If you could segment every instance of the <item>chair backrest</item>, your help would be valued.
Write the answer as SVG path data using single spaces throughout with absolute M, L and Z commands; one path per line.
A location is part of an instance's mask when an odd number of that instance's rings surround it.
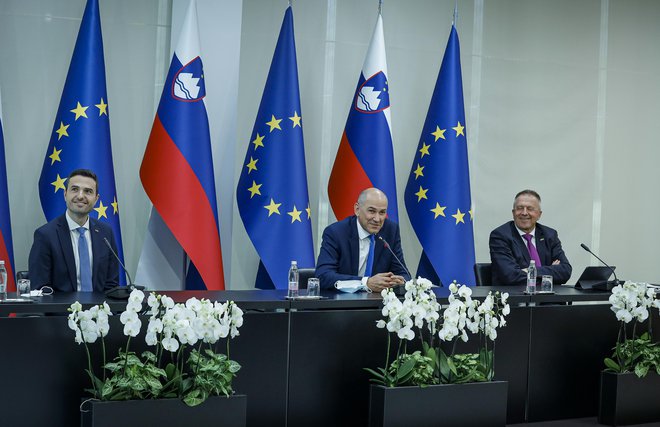
M 17 271 L 16 274 L 16 279 L 17 281 L 23 279 L 29 279 L 29 272 L 27 271 Z
M 474 263 L 474 270 L 476 281 L 476 286 L 487 286 L 492 285 L 492 263 Z
M 307 282 L 309 278 L 311 278 L 315 277 L 315 268 L 300 268 L 299 271 L 299 289 L 307 289 Z

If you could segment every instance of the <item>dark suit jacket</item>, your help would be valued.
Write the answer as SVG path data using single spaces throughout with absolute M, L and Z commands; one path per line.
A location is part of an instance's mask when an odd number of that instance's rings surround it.
M 35 231 L 33 244 L 29 256 L 29 275 L 31 283 L 34 288 L 39 288 L 45 285 L 51 286 L 55 291 L 72 292 L 77 291 L 77 278 L 75 261 L 69 227 L 64 214 L 39 228 Z M 119 273 L 119 264 L 103 240 L 106 237 L 116 252 L 116 246 L 112 230 L 109 226 L 90 217 L 90 232 L 92 244 L 93 261 L 92 272 L 92 282 L 94 291 L 101 292 L 118 285 Z
M 526 273 L 521 270 L 528 267 L 530 262 L 529 252 L 513 221 L 509 221 L 491 232 L 489 242 L 492 267 L 492 285 L 526 285 Z M 537 223 L 535 231 L 536 246 L 542 265 L 537 270 L 537 277 L 544 275 L 553 275 L 553 285 L 567 283 L 571 275 L 572 268 L 564 253 L 556 230 Z M 552 265 L 553 260 L 560 260 L 560 265 Z
M 316 266 L 316 275 L 320 280 L 321 287 L 325 289 L 332 288 L 337 280 L 360 280 L 361 278 L 358 274 L 359 264 L 359 237 L 357 229 L 357 219 L 355 215 L 330 225 L 324 230 L 321 247 Z M 374 250 L 374 260 L 372 274 L 390 272 L 403 277 L 407 280 L 411 279 L 404 269 L 384 246 L 383 242 L 379 241 L 378 236 L 382 236 L 391 246 L 391 248 L 400 260 L 405 263 L 401 246 L 400 234 L 398 224 L 390 220 L 386 219 L 380 231 L 376 236 L 376 244 Z

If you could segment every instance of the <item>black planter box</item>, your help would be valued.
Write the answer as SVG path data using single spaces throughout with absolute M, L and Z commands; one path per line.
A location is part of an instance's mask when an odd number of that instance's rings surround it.
M 371 386 L 370 394 L 369 427 L 387 427 L 410 426 L 419 427 L 444 425 L 455 427 L 502 427 L 506 425 L 507 396 L 508 383 L 503 381 L 477 383 L 436 385 L 421 387 L 412 386 L 391 388 L 375 385 Z
M 189 407 L 179 399 L 130 400 L 126 401 L 102 401 L 94 400 L 83 403 L 81 409 L 81 427 L 153 426 L 236 427 L 246 427 L 246 417 L 247 397 L 243 395 L 234 395 L 229 397 L 219 396 L 210 397 L 203 403 L 194 407 Z
M 654 372 L 649 372 L 645 378 L 639 378 L 633 373 L 622 373 L 602 372 L 601 376 L 598 423 L 614 426 L 637 424 L 660 421 L 660 377 Z

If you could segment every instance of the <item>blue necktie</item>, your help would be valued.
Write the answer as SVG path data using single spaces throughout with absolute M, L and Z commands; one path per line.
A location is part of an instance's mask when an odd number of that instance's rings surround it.
M 368 255 L 366 265 L 365 272 L 365 276 L 369 277 L 372 276 L 373 264 L 374 259 L 374 255 L 375 239 L 373 234 L 371 234 L 370 237 L 370 242 Z
M 87 242 L 85 235 L 86 228 L 82 227 L 77 228 L 79 234 L 78 245 L 78 251 L 80 267 L 80 274 L 81 290 L 84 292 L 93 292 L 92 283 L 92 279 L 91 266 Z

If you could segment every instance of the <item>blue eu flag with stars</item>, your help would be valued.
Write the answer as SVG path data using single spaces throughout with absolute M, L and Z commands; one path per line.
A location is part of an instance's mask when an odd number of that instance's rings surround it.
M 88 0 L 84 13 L 50 139 L 39 181 L 39 191 L 42 208 L 48 222 L 66 212 L 64 196 L 67 176 L 74 170 L 81 168 L 89 169 L 95 172 L 98 178 L 100 198 L 90 215 L 100 221 L 104 221 L 112 227 L 119 256 L 123 263 L 123 251 L 120 228 L 118 202 L 116 191 L 110 137 L 108 96 L 106 91 L 104 59 L 98 0 Z M 125 285 L 125 277 L 120 273 L 120 283 Z
M 296 260 L 300 268 L 313 268 L 315 264 L 311 225 L 311 210 L 309 204 L 302 126 L 302 115 L 299 91 L 292 9 L 287 7 L 253 130 L 251 135 L 237 188 L 237 203 L 241 218 L 248 234 L 261 259 L 256 287 L 287 289 L 289 262 Z
M 439 280 L 446 286 L 454 280 L 461 284 L 475 285 L 473 269 L 475 259 L 473 231 L 473 213 L 470 191 L 467 142 L 458 35 L 453 25 L 441 67 L 405 190 L 405 202 L 410 221 L 422 245 L 423 251 L 417 274 L 439 284 Z

